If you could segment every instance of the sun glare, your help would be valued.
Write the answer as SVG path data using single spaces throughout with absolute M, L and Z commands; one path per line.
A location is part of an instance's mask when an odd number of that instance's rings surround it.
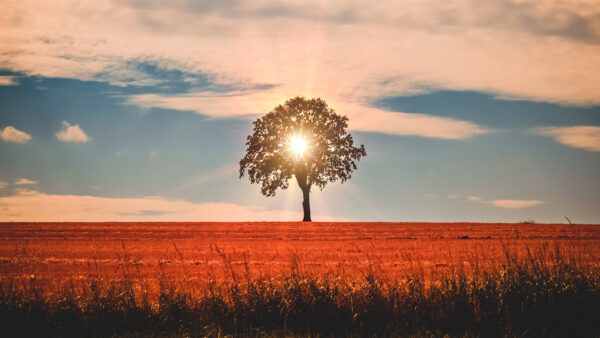
M 307 144 L 306 146 L 306 141 L 303 137 L 295 136 L 290 139 L 290 145 L 292 152 L 296 155 L 300 157 L 302 157 L 306 150 Z

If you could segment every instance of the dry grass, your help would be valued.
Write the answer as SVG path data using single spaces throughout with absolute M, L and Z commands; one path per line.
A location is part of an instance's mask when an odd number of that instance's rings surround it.
M 216 279 L 225 278 L 222 260 L 210 249 L 216 246 L 229 255 L 233 266 L 242 266 L 247 262 L 255 276 L 268 275 L 276 277 L 287 274 L 288 259 L 291 253 L 302 257 L 303 266 L 323 277 L 356 279 L 362 276 L 371 263 L 376 263 L 385 275 L 391 278 L 403 277 L 405 270 L 423 269 L 426 276 L 436 274 L 464 261 L 476 261 L 483 266 L 496 264 L 505 258 L 501 242 L 518 240 L 520 248 L 542 248 L 555 241 L 563 243 L 575 241 L 588 256 L 581 259 L 593 261 L 600 257 L 600 225 L 534 224 L 414 223 L 321 223 L 277 222 L 271 223 L 12 223 L 0 224 L 0 272 L 6 276 L 27 278 L 32 274 L 39 277 L 50 276 L 54 278 L 86 278 L 91 273 L 112 274 L 122 260 L 129 260 L 144 279 L 156 281 L 157 264 L 161 263 L 174 273 L 187 274 L 189 278 L 205 278 L 207 265 L 214 270 Z
M 291 247 L 271 260 L 258 256 L 261 243 L 268 256 L 273 242 L 268 236 L 282 229 L 247 232 L 244 236 L 264 236 L 252 244 L 256 251 L 240 250 L 241 246 L 212 243 L 190 249 L 190 242 L 174 240 L 163 248 L 151 248 L 147 242 L 136 244 L 113 235 L 119 246 L 111 246 L 90 257 L 72 256 L 71 268 L 65 268 L 66 263 L 48 263 L 48 259 L 66 259 L 57 252 L 85 252 L 83 242 L 87 238 L 87 247 L 113 242 L 100 234 L 80 234 L 81 242 L 73 240 L 76 229 L 62 232 L 64 242 L 75 242 L 43 252 L 33 236 L 44 237 L 38 232 L 21 232 L 21 237 L 13 236 L 10 251 L 5 238 L 0 286 L 0 336 L 13 336 L 210 335 L 281 335 L 390 336 L 404 335 L 427 336 L 600 336 L 600 270 L 594 225 L 584 229 L 556 229 L 542 233 L 534 228 L 540 225 L 528 224 L 519 229 L 517 224 L 491 233 L 474 225 L 447 227 L 446 239 L 426 238 L 432 228 L 412 226 L 394 230 L 389 227 L 340 231 L 343 227 L 313 233 L 315 241 L 303 240 L 313 252 Z M 153 265 L 147 262 L 143 252 L 161 251 Z M 351 237 L 372 237 L 361 247 L 358 239 L 339 239 Z M 241 244 L 239 226 L 232 242 Z M 402 251 L 389 249 L 388 240 L 394 242 Z M 318 236 L 329 236 L 331 243 L 318 245 L 323 239 Z M 415 239 L 383 239 L 390 237 L 415 237 Z M 478 242 L 472 238 L 495 236 Z M 161 236 L 160 231 L 150 232 L 152 236 Z M 149 236 L 140 230 L 140 237 Z M 342 254 L 328 251 L 343 250 Z

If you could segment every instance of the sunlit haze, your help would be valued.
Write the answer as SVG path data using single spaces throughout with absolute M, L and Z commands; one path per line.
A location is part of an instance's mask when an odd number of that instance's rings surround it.
M 292 151 L 295 155 L 299 157 L 303 157 L 307 147 L 306 140 L 301 136 L 292 136 L 290 140 L 290 146 Z

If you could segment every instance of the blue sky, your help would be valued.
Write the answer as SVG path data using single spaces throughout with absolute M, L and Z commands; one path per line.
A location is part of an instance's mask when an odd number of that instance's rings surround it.
M 367 153 L 349 183 L 332 183 L 322 191 L 312 188 L 313 220 L 402 221 L 510 221 L 565 222 L 565 216 L 582 223 L 600 223 L 600 87 L 599 8 L 592 3 L 541 3 L 491 1 L 486 11 L 475 10 L 469 0 L 447 9 L 426 1 L 396 14 L 392 4 L 342 3 L 315 3 L 317 10 L 292 1 L 274 5 L 232 2 L 225 7 L 181 0 L 168 9 L 154 2 L 110 1 L 104 4 L 54 6 L 36 1 L 11 3 L 1 23 L 0 59 L 0 221 L 63 220 L 300 220 L 301 192 L 295 185 L 271 198 L 262 197 L 258 186 L 238 177 L 238 165 L 253 120 L 293 96 L 321 97 L 350 120 L 350 129 L 357 143 L 366 145 Z M 501 14 L 513 18 L 505 23 L 484 20 Z

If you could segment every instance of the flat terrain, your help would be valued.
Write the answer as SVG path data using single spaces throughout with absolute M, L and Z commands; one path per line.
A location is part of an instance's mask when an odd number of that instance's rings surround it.
M 522 255 L 540 250 L 552 250 L 556 242 L 562 247 L 575 247 L 583 260 L 596 264 L 600 261 L 600 225 L 457 223 L 338 223 L 259 222 L 251 223 L 0 223 L 0 276 L 18 278 L 82 279 L 92 274 L 112 275 L 127 272 L 148 280 L 155 279 L 160 270 L 195 278 L 219 277 L 234 271 L 275 277 L 282 273 L 288 274 L 293 263 L 305 273 L 351 278 L 375 268 L 391 277 L 401 276 L 411 271 L 422 271 L 426 276 L 458 264 L 470 269 L 478 264 L 482 267 L 504 261 L 507 250 Z

